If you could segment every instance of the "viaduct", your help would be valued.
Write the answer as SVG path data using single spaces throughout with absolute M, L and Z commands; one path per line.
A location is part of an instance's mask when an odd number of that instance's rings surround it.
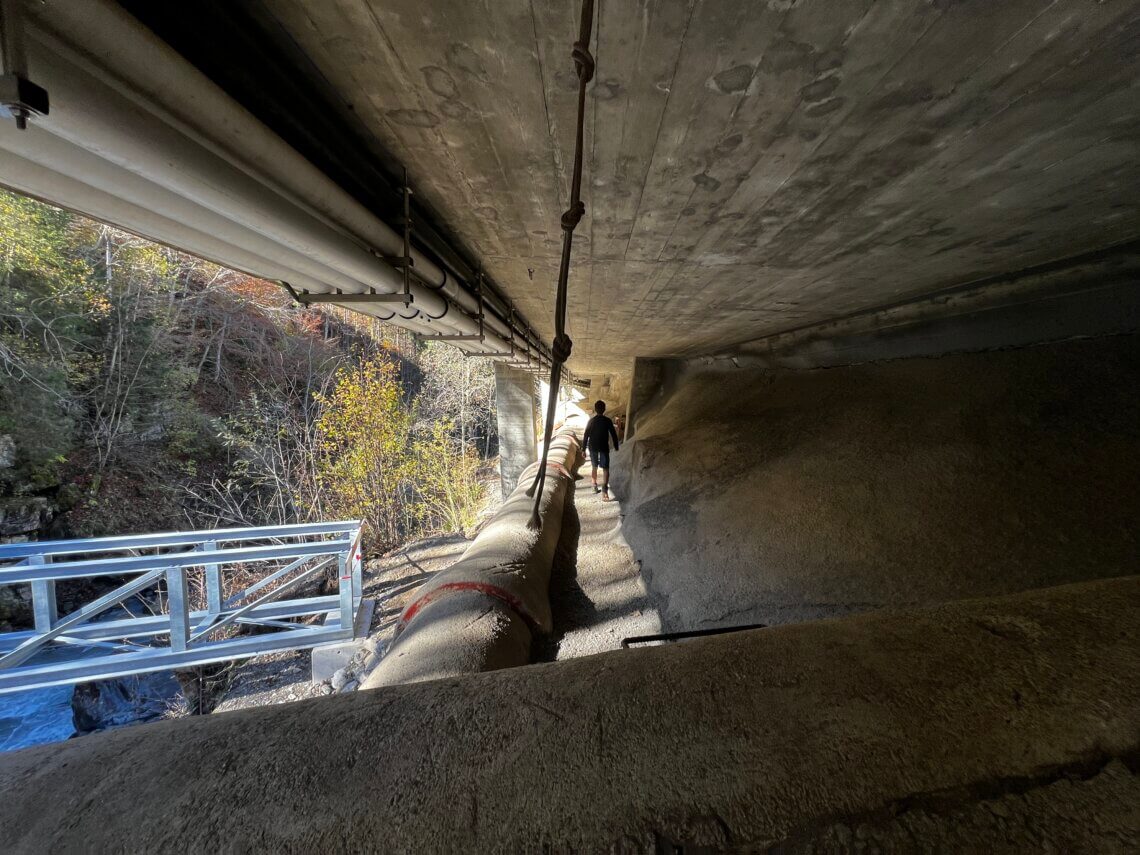
M 0 758 L 0 849 L 7 851 L 1136 851 L 1140 846 L 1140 126 L 1140 2 L 1115 0 L 598 0 L 582 43 L 580 0 L 119 0 L 4 0 L 4 101 L 15 120 L 0 122 L 0 184 L 289 287 L 300 302 L 347 306 L 495 361 L 505 493 L 530 471 L 542 448 L 540 380 L 587 406 L 603 398 L 626 432 L 612 463 L 616 508 L 607 527 L 587 525 L 588 490 L 561 488 L 583 519 L 567 538 L 621 538 L 635 556 L 645 600 L 596 607 L 599 622 L 653 609 L 663 632 L 764 627 L 503 669 L 493 655 L 418 680 L 390 678 L 356 694 L 131 728 Z M 582 98 L 581 220 L 573 234 L 563 328 L 574 346 L 564 366 L 555 340 L 564 211 L 573 208 L 580 80 L 571 50 L 596 62 Z M 526 636 L 496 635 L 519 651 L 559 620 L 557 600 L 549 620 L 527 616 Z M 481 616 L 521 609 L 474 591 L 464 607 Z M 521 547 L 549 573 L 557 532 Z M 562 439 L 550 459 L 573 469 L 575 445 Z M 440 632 L 420 639 L 437 656 L 451 641 Z

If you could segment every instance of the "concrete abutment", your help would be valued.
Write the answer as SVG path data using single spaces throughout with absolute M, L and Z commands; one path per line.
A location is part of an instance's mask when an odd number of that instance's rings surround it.
M 535 395 L 535 381 L 533 375 L 500 362 L 495 362 L 496 406 L 500 456 L 500 472 L 503 498 L 508 497 L 515 487 L 523 471 L 537 459 L 537 442 L 536 423 L 538 411 L 538 402 Z

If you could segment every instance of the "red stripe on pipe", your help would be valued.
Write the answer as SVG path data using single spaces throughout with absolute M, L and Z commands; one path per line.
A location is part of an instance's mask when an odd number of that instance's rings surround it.
M 400 618 L 399 631 L 404 628 L 422 608 L 447 593 L 461 591 L 475 591 L 497 599 L 508 605 L 521 616 L 534 631 L 538 629 L 536 621 L 527 613 L 521 600 L 513 594 L 493 584 L 474 581 L 457 581 L 443 584 L 431 590 L 408 606 Z
M 546 468 L 548 477 L 552 475 L 558 477 L 564 477 L 570 480 L 574 480 L 574 477 L 566 466 L 556 462 L 549 462 Z M 519 482 L 520 484 L 533 478 L 537 468 L 537 464 L 532 464 L 520 475 Z

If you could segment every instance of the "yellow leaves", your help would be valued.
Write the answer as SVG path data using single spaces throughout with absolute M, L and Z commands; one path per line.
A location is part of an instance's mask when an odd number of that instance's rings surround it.
M 406 403 L 395 364 L 383 355 L 354 367 L 342 368 L 329 395 L 316 397 L 321 411 L 316 424 L 318 453 L 316 470 L 323 497 L 334 514 L 366 519 L 370 541 L 383 550 L 421 532 L 438 530 L 455 531 L 471 526 L 483 493 L 475 477 L 478 467 L 478 456 L 460 447 L 453 437 L 453 425 L 445 420 L 432 424 L 425 436 L 414 435 L 414 407 Z
M 316 465 L 317 478 L 328 500 L 338 513 L 356 515 L 368 521 L 373 539 L 389 545 L 397 540 L 401 531 L 402 489 L 410 474 L 411 462 L 409 451 L 412 415 L 404 404 L 395 365 L 384 358 L 376 358 L 357 366 L 341 368 L 331 394 L 317 397 L 321 412 L 316 424 L 318 446 L 321 456 Z

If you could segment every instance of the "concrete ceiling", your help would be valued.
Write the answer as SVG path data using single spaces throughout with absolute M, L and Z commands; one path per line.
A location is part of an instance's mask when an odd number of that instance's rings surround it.
M 1075 0 L 620 0 L 604 0 L 595 33 L 598 70 L 588 103 L 585 197 L 588 212 L 576 239 L 569 325 L 579 372 L 624 368 L 632 357 L 696 354 L 1116 244 L 1140 236 L 1140 2 Z M 409 169 L 418 194 L 483 263 L 532 324 L 549 336 L 560 235 L 558 221 L 567 200 L 576 86 L 569 55 L 579 5 L 569 0 L 260 0 L 261 12 L 280 24 L 340 99 L 337 109 Z

